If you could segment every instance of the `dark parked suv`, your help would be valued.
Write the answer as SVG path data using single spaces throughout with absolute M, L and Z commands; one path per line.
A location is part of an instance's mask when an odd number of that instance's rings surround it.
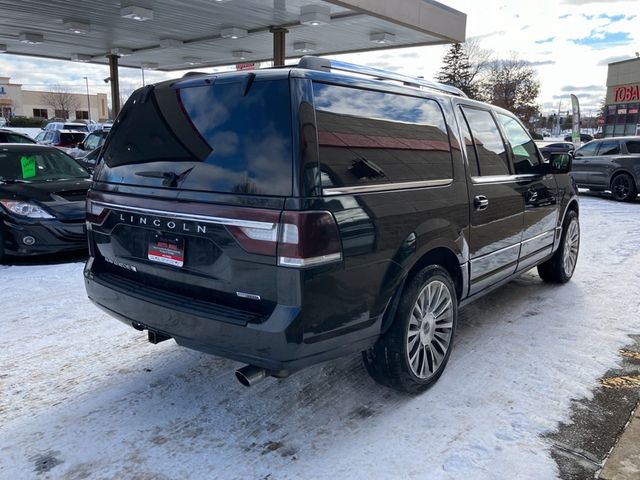
M 268 375 L 283 377 L 299 368 L 361 350 L 367 369 L 377 381 L 403 391 L 420 392 L 438 379 L 450 355 L 459 307 L 536 265 L 543 280 L 562 284 L 572 277 L 579 249 L 578 201 L 569 175 L 570 155 L 556 155 L 546 164 L 524 127 L 510 112 L 466 98 L 453 87 L 309 56 L 296 67 L 193 76 L 142 88 L 133 94 L 118 117 L 99 160 L 87 204 L 90 256 L 85 269 L 86 289 L 91 300 L 115 317 L 139 330 L 147 330 L 152 343 L 172 337 L 178 344 L 249 364 L 235 373 L 246 386 Z
M 634 201 L 640 189 L 640 137 L 620 137 L 618 138 L 608 138 L 591 141 L 575 151 L 575 158 L 573 162 L 572 176 L 579 187 L 584 187 L 594 191 L 602 191 L 607 190 L 611 191 L 613 198 L 619 201 Z

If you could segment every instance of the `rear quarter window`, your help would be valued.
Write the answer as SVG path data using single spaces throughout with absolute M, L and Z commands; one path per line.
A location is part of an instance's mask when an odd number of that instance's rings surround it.
M 627 141 L 626 144 L 627 149 L 628 153 L 633 154 L 640 154 L 640 140 L 635 140 L 637 141 Z
M 452 178 L 452 167 L 451 150 L 447 128 L 441 108 L 436 100 L 319 83 L 314 83 L 314 96 L 323 187 L 340 187 Z

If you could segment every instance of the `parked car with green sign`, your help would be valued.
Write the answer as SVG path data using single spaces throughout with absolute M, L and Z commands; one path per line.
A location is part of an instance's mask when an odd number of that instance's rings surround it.
M 85 197 L 90 184 L 90 173 L 57 148 L 30 144 L 0 144 L 0 262 L 6 254 L 19 255 L 31 255 L 86 248 L 85 205 Z

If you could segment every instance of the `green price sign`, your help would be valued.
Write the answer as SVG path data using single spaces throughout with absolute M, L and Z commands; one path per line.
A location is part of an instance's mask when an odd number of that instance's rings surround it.
M 23 179 L 31 178 L 36 176 L 36 160 L 35 156 L 22 156 L 20 159 L 21 166 Z

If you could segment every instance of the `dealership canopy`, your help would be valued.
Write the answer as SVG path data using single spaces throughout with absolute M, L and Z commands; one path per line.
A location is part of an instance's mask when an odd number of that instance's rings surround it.
M 117 91 L 117 65 L 168 71 L 201 67 L 274 60 L 275 65 L 283 65 L 285 57 L 296 57 L 308 54 L 319 55 L 372 50 L 376 49 L 461 42 L 465 39 L 466 15 L 437 2 L 426 0 L 359 0 L 337 1 L 289 0 L 143 0 L 117 2 L 70 0 L 62 2 L 30 0 L 4 0 L 0 20 L 0 49 L 12 54 L 98 63 L 112 65 L 112 94 Z

